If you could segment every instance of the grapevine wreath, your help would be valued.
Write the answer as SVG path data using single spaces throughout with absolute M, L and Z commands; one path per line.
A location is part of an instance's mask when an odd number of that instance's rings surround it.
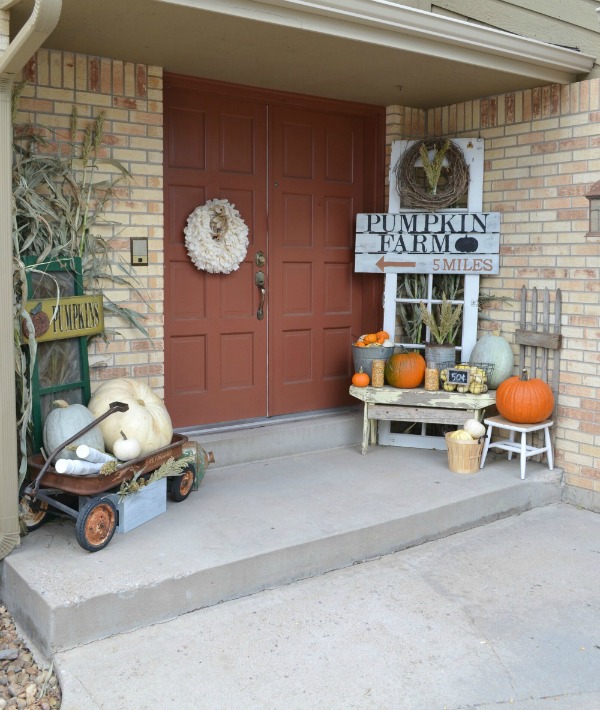
M 222 273 L 226 274 L 238 269 L 246 255 L 249 243 L 248 236 L 248 228 L 233 204 L 224 199 L 213 199 L 198 207 L 189 215 L 187 225 L 184 229 L 186 249 L 195 266 L 210 273 Z
M 402 198 L 407 199 L 411 207 L 419 209 L 435 210 L 447 207 L 455 203 L 467 190 L 469 181 L 469 169 L 462 151 L 459 146 L 447 138 L 445 142 L 432 140 L 417 141 L 403 153 L 395 167 L 397 191 Z M 420 184 L 415 175 L 416 162 L 421 159 L 426 174 L 431 170 L 438 169 L 431 183 L 426 187 Z M 437 186 L 440 174 L 445 176 L 445 185 Z M 435 154 L 430 164 L 428 155 L 431 150 Z M 428 182 L 431 175 L 427 174 Z

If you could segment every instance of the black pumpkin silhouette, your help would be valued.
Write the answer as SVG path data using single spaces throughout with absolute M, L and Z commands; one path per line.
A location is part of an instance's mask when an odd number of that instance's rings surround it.
M 469 236 L 464 236 L 459 238 L 456 242 L 456 250 L 463 253 L 471 253 L 476 251 L 479 245 L 478 241 L 475 237 Z

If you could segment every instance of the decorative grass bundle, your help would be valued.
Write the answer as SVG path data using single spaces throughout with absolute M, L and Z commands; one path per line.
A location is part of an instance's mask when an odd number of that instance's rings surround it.
M 120 502 L 126 495 L 134 493 L 146 486 L 165 477 L 172 476 L 178 476 L 192 463 L 194 463 L 194 457 L 190 455 L 181 457 L 177 459 L 171 457 L 166 461 L 147 478 L 141 477 L 145 470 L 143 469 L 135 473 L 131 480 L 122 483 L 118 493 Z
M 439 344 L 452 343 L 456 331 L 460 320 L 462 309 L 462 304 L 453 306 L 451 301 L 447 299 L 445 293 L 442 298 L 442 302 L 439 306 L 438 318 L 432 311 L 427 310 L 426 306 L 422 301 L 419 306 L 421 321 L 425 324 L 430 331 L 432 338 Z

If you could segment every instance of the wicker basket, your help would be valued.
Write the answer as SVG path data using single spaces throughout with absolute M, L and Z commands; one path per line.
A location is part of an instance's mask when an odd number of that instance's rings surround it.
M 445 436 L 448 453 L 448 462 L 449 468 L 453 473 L 468 474 L 475 473 L 479 471 L 481 455 L 483 447 L 483 438 L 476 440 L 459 440 L 449 438 L 450 434 L 448 432 Z

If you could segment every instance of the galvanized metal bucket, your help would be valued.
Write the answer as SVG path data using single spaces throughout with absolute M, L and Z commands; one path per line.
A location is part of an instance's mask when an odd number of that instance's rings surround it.
M 372 364 L 374 360 L 387 360 L 394 352 L 396 346 L 386 346 L 360 347 L 353 345 L 352 347 L 354 367 L 355 372 L 359 372 L 360 368 L 372 378 Z

